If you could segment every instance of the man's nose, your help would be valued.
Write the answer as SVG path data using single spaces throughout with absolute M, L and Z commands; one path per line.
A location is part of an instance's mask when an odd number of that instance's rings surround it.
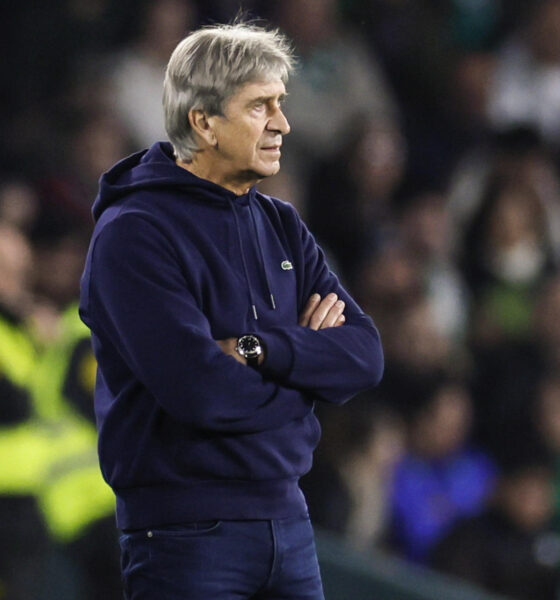
M 280 108 L 277 108 L 274 112 L 269 121 L 267 128 L 272 131 L 277 131 L 283 135 L 287 135 L 290 131 L 290 126 L 284 114 Z

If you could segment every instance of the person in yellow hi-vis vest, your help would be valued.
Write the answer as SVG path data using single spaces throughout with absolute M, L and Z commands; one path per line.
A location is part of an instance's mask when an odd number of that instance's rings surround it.
M 90 347 L 89 332 L 79 319 L 76 306 L 72 306 L 55 321 L 57 334 L 46 336 L 44 332 L 44 316 L 39 318 L 38 304 L 30 293 L 29 275 L 32 263 L 32 253 L 28 242 L 18 230 L 0 221 L 0 600 L 14 600 L 79 598 L 83 600 L 109 600 L 120 597 L 117 542 L 114 533 L 114 495 L 102 478 L 98 464 L 95 426 L 88 417 L 86 405 L 91 405 L 96 366 Z M 68 576 L 76 581 L 71 585 L 61 582 Z
M 58 336 L 40 355 L 32 381 L 32 390 L 35 414 L 44 427 L 52 428 L 52 433 L 48 464 L 38 491 L 38 501 L 51 535 L 73 562 L 85 587 L 83 598 L 94 600 L 121 598 L 117 543 L 114 524 L 115 498 L 113 492 L 103 480 L 97 456 L 97 437 L 93 420 L 93 392 L 95 380 L 96 364 L 91 347 L 89 331 L 79 320 L 76 305 L 71 305 L 61 316 Z
M 43 474 L 48 467 L 49 455 L 49 437 L 40 434 L 33 422 L 33 408 L 27 386 L 36 358 L 33 346 L 18 318 L 0 304 L 0 598 L 18 599 L 35 598 L 45 576 L 45 562 L 49 545 L 48 537 L 36 499 Z
M 38 431 L 34 424 L 34 410 L 28 387 L 31 375 L 36 363 L 36 352 L 24 322 L 28 301 L 27 278 L 32 258 L 31 251 L 25 238 L 14 228 L 0 223 L 0 598 L 14 600 L 36 598 L 45 580 L 47 558 L 49 550 L 49 538 L 36 500 L 38 491 L 49 460 L 49 438 Z

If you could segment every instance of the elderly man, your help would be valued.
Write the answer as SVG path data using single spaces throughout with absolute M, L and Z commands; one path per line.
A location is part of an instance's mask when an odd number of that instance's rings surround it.
M 164 113 L 170 143 L 155 143 L 150 149 L 124 159 L 103 176 L 93 211 L 96 223 L 82 283 L 81 316 L 90 328 L 99 365 L 95 399 L 102 473 L 117 495 L 117 523 L 121 530 L 122 566 L 127 598 L 212 600 L 289 598 L 315 600 L 323 597 L 312 532 L 298 478 L 308 471 L 320 433 L 313 409 L 316 401 L 341 404 L 357 392 L 380 382 L 384 360 L 377 330 L 328 269 L 321 251 L 291 205 L 258 193 L 255 183 L 278 172 L 282 138 L 290 129 L 281 107 L 292 59 L 287 41 L 277 32 L 245 24 L 204 28 L 183 39 L 170 58 L 164 84 Z

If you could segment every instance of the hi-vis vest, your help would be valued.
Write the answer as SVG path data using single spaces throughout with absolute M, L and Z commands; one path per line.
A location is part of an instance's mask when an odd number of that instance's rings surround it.
M 64 394 L 65 386 L 69 378 L 77 378 L 92 401 L 95 372 L 95 363 L 89 344 L 89 330 L 79 319 L 76 306 L 72 305 L 61 318 L 61 332 L 56 340 L 37 356 L 32 353 L 28 365 L 23 369 L 23 350 L 17 362 L 19 381 L 31 391 L 34 413 L 31 418 L 19 425 L 0 429 L 0 494 L 34 494 L 44 515 L 47 526 L 55 539 L 62 542 L 69 542 L 78 537 L 96 520 L 114 514 L 115 496 L 102 478 L 97 457 L 97 437 L 94 424 L 79 412 Z M 88 348 L 89 352 L 80 351 L 83 357 L 78 364 L 73 364 L 76 348 Z M 4 332 L 0 325 L 0 347 L 4 345 Z M 32 346 L 22 343 L 20 350 Z M 14 336 L 14 346 L 18 343 Z
M 0 424 L 0 495 L 35 495 L 38 489 L 44 472 L 48 465 L 49 441 L 48 437 L 40 435 L 31 419 L 15 424 Z M 29 382 L 37 360 L 35 349 L 29 337 L 21 325 L 14 323 L 0 315 L 0 377 L 5 378 L 12 384 L 24 391 L 29 391 Z

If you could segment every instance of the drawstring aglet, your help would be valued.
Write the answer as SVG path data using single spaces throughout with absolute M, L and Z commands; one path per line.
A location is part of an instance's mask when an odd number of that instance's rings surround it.
M 252 304 L 252 308 L 255 321 L 256 320 L 258 320 L 258 316 L 255 304 Z
M 276 306 L 273 294 L 271 293 L 270 292 L 270 297 L 272 309 L 275 310 L 276 308 Z

